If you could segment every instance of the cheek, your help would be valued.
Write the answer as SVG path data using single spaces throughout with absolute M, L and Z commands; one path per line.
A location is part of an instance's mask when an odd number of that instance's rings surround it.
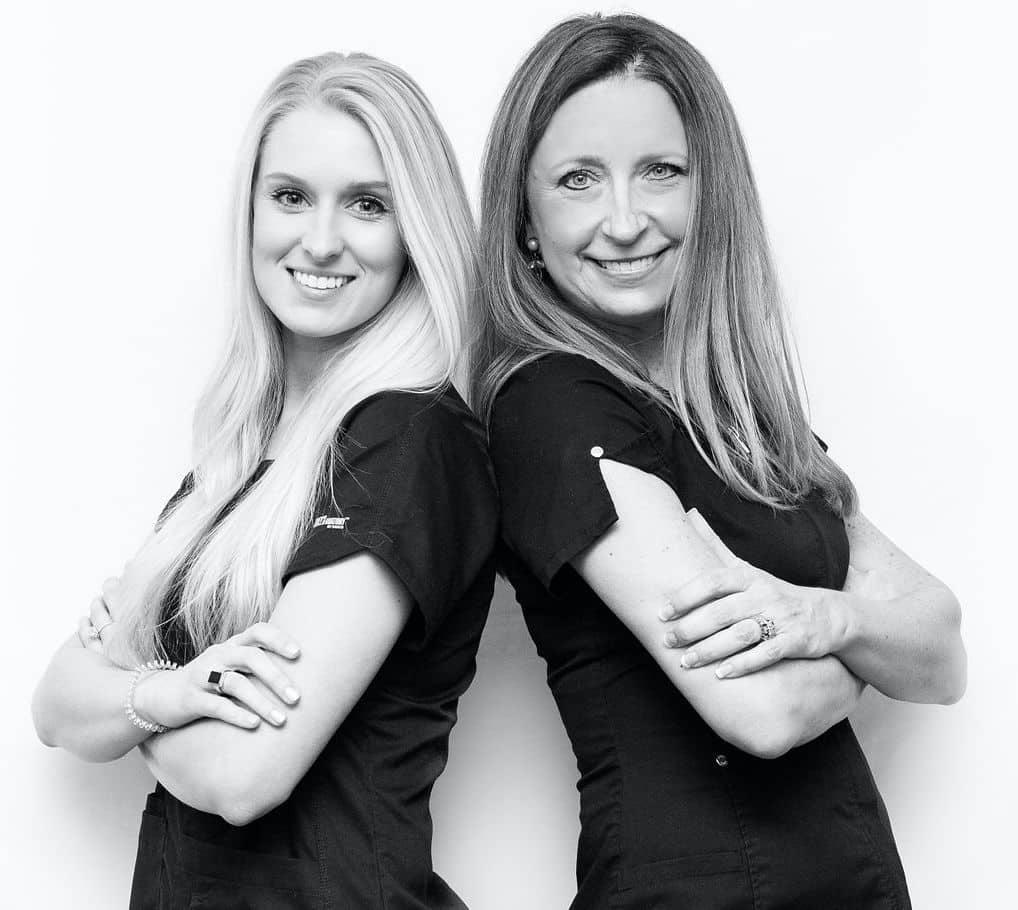
M 277 213 L 267 211 L 262 207 L 256 206 L 253 216 L 252 233 L 252 250 L 254 259 L 277 258 L 291 249 L 296 241 L 295 227 L 291 221 Z
M 402 274 L 407 262 L 407 255 L 398 231 L 394 229 L 381 231 L 365 236 L 360 246 L 359 257 L 363 266 L 388 283 L 395 284 Z
M 596 230 L 599 220 L 593 208 L 565 200 L 545 206 L 539 224 L 543 252 L 550 254 L 566 255 L 587 248 Z

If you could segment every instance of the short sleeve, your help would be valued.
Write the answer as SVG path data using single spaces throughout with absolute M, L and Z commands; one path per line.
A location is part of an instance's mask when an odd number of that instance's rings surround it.
M 653 403 L 641 404 L 637 395 L 598 364 L 576 355 L 549 355 L 522 368 L 512 375 L 495 400 L 490 427 L 490 447 L 498 484 L 502 512 L 501 531 L 504 542 L 549 589 L 562 566 L 599 538 L 618 518 L 598 463 L 601 458 L 612 459 L 658 476 L 674 489 L 675 481 L 658 427 L 648 416 Z
M 387 391 L 364 401 L 349 415 L 341 437 L 342 464 L 338 464 L 314 513 L 311 530 L 297 548 L 283 576 L 283 583 L 300 573 L 328 565 L 362 550 L 375 554 L 396 574 L 415 600 L 416 611 L 407 633 L 412 644 L 423 645 L 491 560 L 497 536 L 497 496 L 482 429 L 456 394 L 450 390 L 439 396 Z

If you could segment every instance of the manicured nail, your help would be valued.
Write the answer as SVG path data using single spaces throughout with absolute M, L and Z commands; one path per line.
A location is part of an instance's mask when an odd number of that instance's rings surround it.
M 270 718 L 277 726 L 283 723 L 285 719 L 285 715 L 280 711 L 275 709 L 270 712 Z
M 677 646 L 678 642 L 677 636 L 674 632 L 670 631 L 665 634 L 665 645 L 668 647 L 673 647 Z
M 299 693 L 293 686 L 285 688 L 284 695 L 287 701 L 292 703 L 297 701 L 299 698 Z
M 659 618 L 663 621 L 668 621 L 673 619 L 676 615 L 674 609 L 670 606 L 666 606 L 659 611 Z
M 694 651 L 689 651 L 681 659 L 680 664 L 682 667 L 687 669 L 696 667 L 699 662 L 699 655 Z
M 724 678 L 730 675 L 733 670 L 731 663 L 724 663 L 714 672 L 718 678 Z
M 286 655 L 292 658 L 296 658 L 300 652 L 298 645 L 289 645 L 286 649 Z

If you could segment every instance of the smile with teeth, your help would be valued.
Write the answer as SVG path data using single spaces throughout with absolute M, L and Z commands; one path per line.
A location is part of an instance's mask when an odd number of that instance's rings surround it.
M 602 260 L 596 259 L 592 260 L 602 269 L 613 274 L 631 274 L 643 271 L 650 267 L 659 257 L 661 252 L 651 255 L 633 259 Z
M 320 275 L 316 275 L 295 270 L 290 270 L 295 281 L 303 287 L 320 290 L 326 290 L 339 288 L 344 286 L 354 279 L 350 276 Z

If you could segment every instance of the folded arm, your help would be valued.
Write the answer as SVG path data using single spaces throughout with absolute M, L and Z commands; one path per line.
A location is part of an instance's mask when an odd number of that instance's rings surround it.
M 835 656 L 814 660 L 787 660 L 742 679 L 719 679 L 712 668 L 685 669 L 681 664 L 684 648 L 663 648 L 660 614 L 674 592 L 703 572 L 721 567 L 723 563 L 696 532 L 675 492 L 658 477 L 623 464 L 603 458 L 599 464 L 619 520 L 597 541 L 572 560 L 572 565 L 605 603 L 623 621 L 703 719 L 722 738 L 745 751 L 763 757 L 775 757 L 821 733 L 848 715 L 864 686 Z
M 286 722 L 278 727 L 263 723 L 251 731 L 205 719 L 148 739 L 140 749 L 155 777 L 176 797 L 195 808 L 220 815 L 231 824 L 247 824 L 286 800 L 361 696 L 385 660 L 408 620 L 413 602 L 405 587 L 380 559 L 363 551 L 333 564 L 297 575 L 286 584 L 270 622 L 303 644 L 300 660 L 285 668 L 302 695 L 299 703 L 288 710 Z
M 706 572 L 682 588 L 682 609 L 674 609 L 665 643 L 687 645 L 683 660 L 686 665 L 716 664 L 716 672 L 731 679 L 748 675 L 786 659 L 836 656 L 856 675 L 890 697 L 903 700 L 949 704 L 959 700 L 965 688 L 966 656 L 960 633 L 960 609 L 952 592 L 907 556 L 860 514 L 846 520 L 851 562 L 843 591 L 793 585 L 737 559 L 723 570 Z M 775 637 L 760 644 L 761 630 L 753 617 L 764 615 L 774 623 Z M 702 518 L 692 513 L 690 517 L 705 538 L 717 540 Z

